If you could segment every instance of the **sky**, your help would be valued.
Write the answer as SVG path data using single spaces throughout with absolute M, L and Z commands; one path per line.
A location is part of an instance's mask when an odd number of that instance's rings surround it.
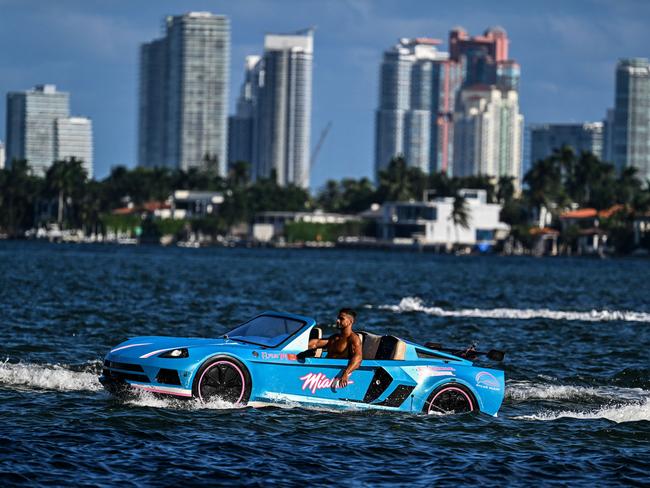
M 473 36 L 492 26 L 503 26 L 510 38 L 510 56 L 521 64 L 520 107 L 527 123 L 601 121 L 614 100 L 614 77 L 616 61 L 622 57 L 650 57 L 650 1 L 640 0 L 529 0 L 457 1 L 415 0 L 67 0 L 0 0 L 0 110 L 5 114 L 6 92 L 26 90 L 38 84 L 52 83 L 71 94 L 71 113 L 93 119 L 95 150 L 95 178 L 103 179 L 114 165 L 135 166 L 137 153 L 138 55 L 140 45 L 162 35 L 164 17 L 198 10 L 227 15 L 231 21 L 231 67 L 229 113 L 233 113 L 243 74 L 244 56 L 262 53 L 264 33 L 293 31 L 315 25 L 312 130 L 312 147 L 330 121 L 332 126 L 312 170 L 311 187 L 315 191 L 329 179 L 373 177 L 374 119 L 382 53 L 402 37 L 432 37 L 442 39 L 446 51 L 449 30 L 462 25 Z M 0 141 L 5 139 L 5 116 L 0 117 Z

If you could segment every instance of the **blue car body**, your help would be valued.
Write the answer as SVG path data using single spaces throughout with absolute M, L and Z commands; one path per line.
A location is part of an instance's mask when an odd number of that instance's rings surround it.
M 224 337 L 215 339 L 148 336 L 130 339 L 113 348 L 106 356 L 100 380 L 109 391 L 116 392 L 139 390 L 176 397 L 201 399 L 214 389 L 230 383 L 233 403 L 289 403 L 334 408 L 366 408 L 398 411 L 431 412 L 436 398 L 444 399 L 450 395 L 457 401 L 468 402 L 470 410 L 496 416 L 503 399 L 505 386 L 503 371 L 478 366 L 466 359 L 391 336 L 376 336 L 363 339 L 364 357 L 359 368 L 351 374 L 349 384 L 343 388 L 338 385 L 337 378 L 348 364 L 347 360 L 305 355 L 310 338 L 318 337 L 321 332 L 313 318 L 282 312 L 263 312 Z M 374 340 L 377 349 L 365 348 Z M 268 335 L 263 328 L 273 329 Z

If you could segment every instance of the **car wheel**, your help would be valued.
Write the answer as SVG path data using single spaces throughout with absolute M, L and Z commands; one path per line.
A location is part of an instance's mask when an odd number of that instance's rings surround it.
M 477 403 L 472 393 L 465 387 L 461 385 L 453 383 L 443 385 L 434 390 L 429 396 L 427 401 L 424 406 L 424 412 L 428 414 L 434 413 L 441 414 L 451 414 L 466 413 L 478 411 Z
M 207 402 L 217 398 L 230 403 L 239 404 L 246 404 L 249 398 L 252 384 L 249 372 L 241 362 L 233 358 L 225 356 L 219 356 L 211 359 L 202 365 L 195 376 L 193 387 L 193 396 L 203 402 Z

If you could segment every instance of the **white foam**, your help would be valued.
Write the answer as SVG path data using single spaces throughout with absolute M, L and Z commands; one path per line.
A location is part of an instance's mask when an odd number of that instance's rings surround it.
M 603 322 L 612 321 L 643 322 L 650 322 L 650 313 L 630 311 L 593 310 L 584 312 L 574 311 L 561 311 L 546 309 L 518 309 L 508 308 L 480 309 L 476 308 L 471 309 L 446 310 L 439 307 L 427 307 L 419 297 L 404 297 L 398 305 L 381 305 L 376 308 L 400 313 L 405 312 L 421 312 L 432 316 L 445 317 L 493 318 L 500 319 L 533 319 L 540 318 L 556 320 Z
M 510 400 L 518 401 L 535 400 L 576 400 L 588 398 L 598 398 L 612 400 L 620 400 L 637 401 L 650 396 L 650 392 L 637 388 L 626 388 L 606 386 L 598 387 L 589 387 L 569 385 L 543 384 L 533 383 L 525 381 L 508 381 L 506 385 L 505 399 Z
M 223 410 L 228 410 L 244 408 L 244 405 L 227 402 L 217 398 L 213 399 L 208 402 L 202 402 L 197 399 L 180 399 L 172 397 L 167 397 L 156 395 L 146 391 L 134 391 L 135 395 L 133 398 L 129 398 L 125 403 L 132 406 L 158 408 L 163 409 L 174 408 L 194 410 L 206 409 Z
M 97 373 L 74 371 L 63 365 L 59 365 L 20 363 L 14 364 L 3 361 L 0 365 L 0 384 L 12 386 L 24 386 L 34 388 L 65 391 L 97 391 L 102 389 Z
M 641 421 L 650 421 L 650 397 L 643 402 L 616 406 L 609 406 L 593 411 L 575 411 L 543 412 L 531 415 L 515 417 L 514 419 L 540 421 L 551 421 L 563 418 L 586 419 L 586 420 L 599 419 L 606 419 L 617 423 Z

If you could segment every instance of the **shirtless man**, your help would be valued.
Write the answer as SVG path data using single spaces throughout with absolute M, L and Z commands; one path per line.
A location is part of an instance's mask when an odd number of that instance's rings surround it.
M 343 387 L 348 385 L 349 377 L 352 372 L 358 368 L 362 360 L 362 351 L 361 342 L 357 334 L 351 330 L 356 318 L 356 312 L 348 308 L 344 308 L 339 311 L 336 324 L 340 331 L 327 339 L 313 339 L 309 341 L 309 349 L 327 347 L 327 358 L 334 359 L 348 359 L 348 365 L 338 379 L 338 386 Z

